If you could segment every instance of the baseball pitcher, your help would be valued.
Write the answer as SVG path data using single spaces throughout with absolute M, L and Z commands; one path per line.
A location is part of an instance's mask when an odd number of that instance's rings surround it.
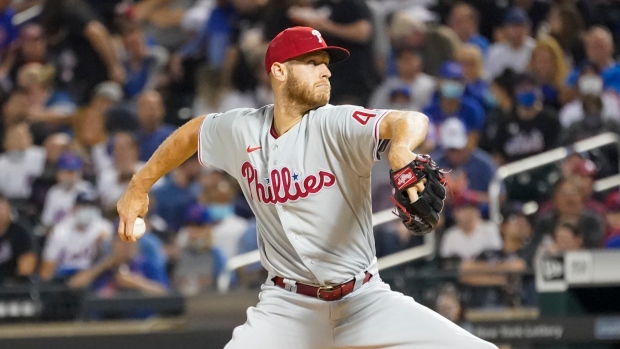
M 366 109 L 362 107 L 329 105 L 331 75 L 328 65 L 346 59 L 349 54 L 345 49 L 327 45 L 318 31 L 308 27 L 294 27 L 282 31 L 269 45 L 265 59 L 265 67 L 273 87 L 275 103 L 258 109 L 240 109 L 199 117 L 186 123 L 168 138 L 134 177 L 117 206 L 120 215 L 119 234 L 126 241 L 135 241 L 133 226 L 135 219 L 146 215 L 148 204 L 147 192 L 156 181 L 197 151 L 202 164 L 223 169 L 237 179 L 257 219 L 257 235 L 262 264 L 269 274 L 260 294 L 258 305 L 247 310 L 247 323 L 236 328 L 226 349 L 266 348 L 271 349 L 383 348 L 448 349 L 460 348 L 477 349 L 497 347 L 474 336 L 407 296 L 392 291 L 379 277 L 373 237 L 370 186 L 371 167 L 391 141 L 388 157 L 391 167 L 392 199 L 403 222 L 413 234 L 427 234 L 436 226 L 446 193 L 444 176 L 429 156 L 413 154 L 413 150 L 425 139 L 428 123 L 427 116 L 416 112 Z

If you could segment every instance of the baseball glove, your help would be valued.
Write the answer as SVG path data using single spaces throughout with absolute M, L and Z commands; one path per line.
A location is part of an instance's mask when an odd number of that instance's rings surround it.
M 394 213 L 400 217 L 405 225 L 412 234 L 417 235 L 423 235 L 429 233 L 438 225 L 439 217 L 444 205 L 444 201 L 446 197 L 446 191 L 445 187 L 447 183 L 445 176 L 445 171 L 439 168 L 429 155 L 418 155 L 416 159 L 406 166 L 396 171 L 390 171 L 392 194 L 390 198 L 396 205 Z M 419 199 L 412 203 L 407 194 L 407 189 L 412 187 L 426 177 L 425 189 L 419 193 Z

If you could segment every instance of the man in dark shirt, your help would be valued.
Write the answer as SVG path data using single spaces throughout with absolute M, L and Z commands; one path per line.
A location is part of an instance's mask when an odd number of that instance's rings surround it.
M 532 75 L 524 75 L 520 77 L 515 90 L 516 107 L 513 116 L 503 122 L 498 128 L 495 141 L 496 148 L 494 152 L 505 163 L 511 162 L 552 149 L 558 145 L 561 127 L 555 111 L 543 108 L 542 95 L 540 87 Z
M 105 80 L 110 80 L 123 84 L 125 79 L 125 72 L 115 51 L 109 33 L 96 14 L 88 4 L 82 0 L 57 0 L 55 1 L 46 1 L 43 7 L 41 15 L 41 21 L 49 47 L 56 69 L 57 76 L 63 88 L 70 92 L 79 104 L 85 103 L 96 85 Z
M 15 279 L 21 277 L 27 277 L 33 273 L 36 265 L 36 256 L 34 252 L 33 240 L 30 234 L 22 227 L 11 220 L 11 208 L 9 203 L 5 198 L 0 196 L 0 284 L 4 283 L 7 279 Z
M 317 29 L 329 44 L 346 48 L 351 54 L 346 64 L 330 66 L 331 74 L 332 95 L 331 104 L 355 104 L 366 105 L 377 80 L 377 74 L 372 52 L 372 34 L 373 28 L 371 11 L 364 0 L 320 0 L 315 3 L 316 13 L 312 15 L 303 15 L 308 12 L 301 13 L 294 11 L 290 12 L 292 21 L 299 25 L 308 26 Z

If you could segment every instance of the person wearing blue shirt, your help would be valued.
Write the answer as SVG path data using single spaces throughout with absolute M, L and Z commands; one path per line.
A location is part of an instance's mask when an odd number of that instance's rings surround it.
M 466 83 L 465 96 L 474 98 L 477 101 L 484 107 L 485 111 L 489 111 L 496 106 L 496 101 L 493 97 L 489 86 L 489 82 L 483 78 L 484 70 L 484 64 L 481 50 L 477 46 L 469 44 L 465 44 L 458 49 L 456 54 L 457 60 L 463 68 L 463 73 Z
M 229 4 L 225 4 L 216 7 L 211 13 L 208 19 L 200 31 L 194 38 L 182 47 L 173 57 L 173 65 L 176 65 L 174 69 L 179 69 L 182 60 L 192 56 L 198 56 L 206 58 L 209 64 L 214 67 L 222 68 L 225 61 L 227 49 L 233 30 L 233 24 L 237 14 L 235 8 Z
M 169 56 L 167 51 L 161 46 L 154 44 L 149 44 L 148 40 L 145 36 L 143 31 L 137 23 L 133 22 L 127 22 L 120 26 L 120 32 L 124 49 L 121 56 L 122 63 L 125 70 L 126 78 L 124 85 L 126 96 L 131 99 L 142 92 L 154 89 L 160 74 L 166 66 Z
M 447 61 L 441 66 L 440 75 L 439 91 L 436 93 L 431 102 L 423 111 L 429 118 L 431 123 L 437 128 L 447 119 L 454 117 L 462 121 L 470 135 L 477 135 L 483 127 L 485 120 L 485 111 L 478 101 L 465 95 L 466 90 L 462 66 L 458 63 L 453 61 Z
M 0 1 L 0 51 L 3 57 L 5 52 L 9 49 L 11 45 L 17 38 L 19 34 L 17 27 L 14 26 L 12 21 L 15 14 L 15 11 L 9 6 L 12 1 Z
M 604 88 L 605 90 L 620 94 L 620 64 L 613 59 L 614 50 L 613 37 L 609 30 L 603 27 L 595 26 L 588 31 L 585 41 L 586 53 L 588 61 L 586 64 L 593 64 L 599 68 L 601 77 L 603 78 Z M 572 71 L 567 80 L 567 86 L 571 87 L 576 89 L 576 84 L 583 66 L 579 66 Z
M 140 148 L 140 153 L 139 160 L 144 162 L 148 161 L 158 147 L 168 136 L 174 132 L 175 127 L 163 123 L 165 110 L 163 101 L 161 95 L 155 91 L 147 91 L 140 94 L 137 104 L 138 107 L 137 114 L 140 127 L 137 133 L 137 137 Z
M 474 45 L 478 47 L 485 57 L 490 46 L 489 40 L 485 37 L 479 34 L 479 14 L 477 10 L 469 4 L 463 3 L 458 3 L 453 6 L 448 19 L 448 24 L 454 31 L 462 42 Z
M 185 213 L 190 205 L 194 202 L 199 186 L 195 181 L 198 174 L 193 169 L 198 163 L 196 157 L 190 159 L 170 173 L 162 184 L 152 191 L 153 197 L 155 200 L 155 205 L 154 212 L 164 220 L 171 231 L 178 231 L 184 221 Z

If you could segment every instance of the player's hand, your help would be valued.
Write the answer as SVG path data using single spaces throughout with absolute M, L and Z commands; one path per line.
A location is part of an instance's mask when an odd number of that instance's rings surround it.
M 121 239 L 126 242 L 134 242 L 137 240 L 133 235 L 133 229 L 134 223 L 137 217 L 145 217 L 148 210 L 149 201 L 148 194 L 148 190 L 144 190 L 140 188 L 131 181 L 125 192 L 117 203 L 117 210 L 119 214 L 119 222 L 118 233 Z
M 407 193 L 412 203 L 418 200 L 419 198 L 418 194 L 424 190 L 427 179 L 423 178 L 420 182 L 416 183 L 413 187 L 407 189 Z

